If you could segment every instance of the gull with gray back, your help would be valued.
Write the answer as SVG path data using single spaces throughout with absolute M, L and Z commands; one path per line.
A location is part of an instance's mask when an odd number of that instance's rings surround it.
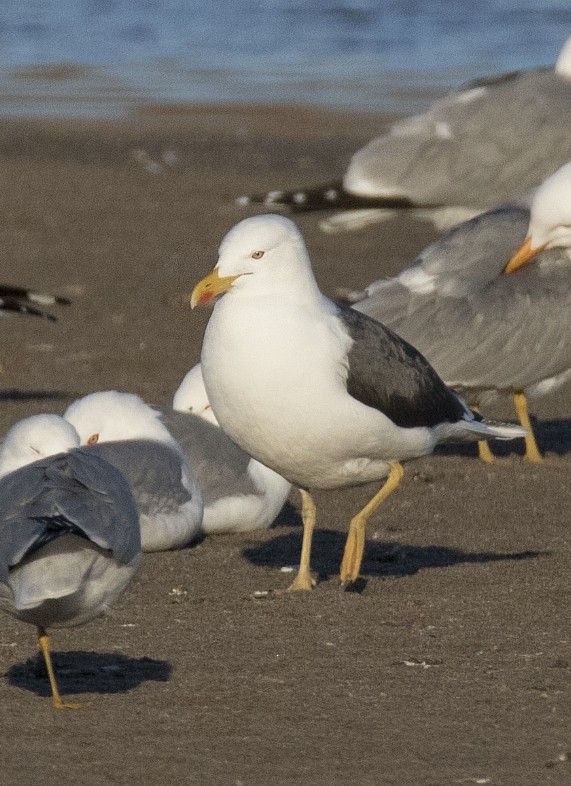
M 541 456 L 535 441 L 528 414 L 527 398 L 546 395 L 571 378 L 571 177 L 571 162 L 547 179 L 536 192 L 530 209 L 508 206 L 492 210 L 454 228 L 422 252 L 417 259 L 396 277 L 374 281 L 366 289 L 351 296 L 354 308 L 385 323 L 422 352 L 447 384 L 460 391 L 473 405 L 482 404 L 497 395 L 512 395 L 518 417 L 526 430 L 526 459 L 540 462 Z M 492 452 L 481 446 L 481 458 L 493 460 Z
M 38 415 L 19 422 L 8 432 L 0 449 L 0 609 L 20 620 L 37 627 L 39 644 L 47 666 L 54 707 L 60 708 L 80 706 L 64 703 L 61 699 L 51 658 L 47 628 L 79 626 L 106 612 L 129 583 L 141 558 L 141 544 L 137 510 L 127 483 L 119 471 L 101 458 L 79 447 L 79 437 L 71 425 L 57 415 Z
M 139 511 L 143 551 L 159 551 L 180 548 L 189 544 L 200 535 L 203 509 L 201 492 L 180 446 L 160 421 L 160 414 L 134 394 L 111 391 L 104 391 L 90 394 L 72 403 L 63 416 L 77 429 L 82 445 L 114 466 L 126 477 Z
M 325 221 L 322 228 L 332 231 L 353 228 L 387 217 L 387 211 L 374 208 L 405 209 L 452 224 L 468 217 L 467 211 L 473 214 L 508 201 L 524 199 L 527 192 L 536 187 L 571 158 L 571 135 L 568 130 L 571 113 L 571 37 L 563 47 L 554 67 L 534 69 L 476 80 L 434 103 L 426 112 L 397 121 L 385 132 L 354 154 L 341 181 L 307 189 L 300 188 L 289 192 L 275 190 L 265 195 L 239 198 L 241 204 L 261 202 L 267 206 L 284 207 L 294 210 L 341 209 L 350 211 Z

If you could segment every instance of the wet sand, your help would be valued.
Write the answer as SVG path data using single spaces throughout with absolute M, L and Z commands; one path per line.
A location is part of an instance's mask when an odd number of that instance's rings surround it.
M 480 783 L 495 786 L 538 786 L 568 783 L 571 774 L 570 477 L 571 428 L 569 420 L 570 386 L 534 405 L 540 442 L 549 459 L 540 467 L 515 460 L 490 466 L 461 451 L 409 463 L 403 484 L 372 519 L 359 592 L 341 592 L 336 577 L 348 520 L 373 491 L 367 487 L 318 494 L 318 524 L 312 560 L 320 582 L 313 593 L 255 596 L 256 592 L 287 587 L 292 575 L 279 570 L 298 562 L 301 528 L 296 493 L 272 530 L 240 536 L 215 536 L 181 552 L 147 555 L 138 576 L 108 617 L 80 629 L 53 631 L 62 693 L 84 704 L 79 711 L 53 711 L 46 679 L 35 671 L 35 630 L 3 615 L 0 642 L 0 699 L 3 723 L 2 782 L 10 786 L 45 784 L 186 784 L 232 786 L 338 786 L 442 786 Z M 190 312 L 186 296 L 213 264 L 223 234 L 249 212 L 232 204 L 238 194 L 326 181 L 341 174 L 351 153 L 385 126 L 387 117 L 286 108 L 213 107 L 152 107 L 121 123 L 5 121 L 0 130 L 0 151 L 4 185 L 0 193 L 0 242 L 4 259 L 2 280 L 68 295 L 74 303 L 58 311 L 58 323 L 15 317 L 1 321 L 0 417 L 2 434 L 16 420 L 38 412 L 62 412 L 74 397 L 102 388 L 132 391 L 155 403 L 168 403 L 185 372 L 197 361 L 208 311 Z M 328 236 L 319 230 L 317 214 L 298 216 L 321 288 L 330 295 L 341 287 L 358 289 L 378 276 L 394 274 L 436 235 L 432 227 L 405 217 L 355 233 Z M 508 406 L 491 413 L 513 417 Z

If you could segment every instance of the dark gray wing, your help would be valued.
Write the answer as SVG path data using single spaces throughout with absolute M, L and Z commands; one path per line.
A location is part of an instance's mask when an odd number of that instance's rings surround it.
M 59 454 L 26 466 L 0 479 L 0 580 L 6 580 L 8 569 L 17 564 L 28 554 L 58 536 L 71 532 L 82 535 L 104 549 L 111 551 L 117 561 L 127 564 L 140 552 L 140 538 L 137 511 L 127 483 L 120 473 L 96 456 L 86 456 L 80 448 L 65 454 Z
M 423 356 L 413 347 L 379 322 L 346 306 L 339 305 L 339 316 L 353 341 L 348 358 L 349 368 L 347 382 L 347 389 L 350 395 L 368 406 L 378 409 L 400 427 L 434 426 L 442 422 L 457 422 L 465 417 L 466 411 L 462 403 L 453 392 L 449 390 Z
M 127 480 L 140 514 L 152 517 L 159 513 L 173 513 L 192 499 L 192 493 L 182 485 L 182 468 L 181 457 L 172 447 L 153 440 L 127 440 L 123 441 L 100 443 L 84 447 L 84 451 L 93 453 L 116 467 Z
M 201 490 L 204 504 L 207 505 L 223 497 L 241 494 L 253 494 L 257 492 L 248 472 L 248 468 L 251 457 L 235 444 L 221 429 L 190 413 L 179 412 L 168 408 L 157 408 L 161 413 L 161 420 L 172 435 L 182 448 L 191 469 Z
M 355 193 L 371 193 L 374 186 L 381 186 L 394 196 L 408 197 L 416 205 L 459 205 L 486 207 L 512 200 L 539 184 L 571 158 L 571 135 L 568 130 L 571 113 L 571 82 L 557 75 L 553 69 L 538 69 L 513 75 L 509 78 L 454 93 L 434 104 L 426 113 L 399 121 L 389 132 L 373 140 L 353 156 L 344 179 L 345 188 Z M 357 186 L 362 181 L 372 188 L 365 189 Z

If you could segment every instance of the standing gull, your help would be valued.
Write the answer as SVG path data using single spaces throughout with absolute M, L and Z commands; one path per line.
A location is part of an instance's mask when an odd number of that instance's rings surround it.
M 106 612 L 129 582 L 140 560 L 141 550 L 137 510 L 126 482 L 118 471 L 100 458 L 80 448 L 78 435 L 70 424 L 56 415 L 37 415 L 18 422 L 7 434 L 0 450 L 0 609 L 25 622 L 37 626 L 39 645 L 44 657 L 50 682 L 54 708 L 79 707 L 62 702 L 51 658 L 47 628 L 79 626 Z
M 63 415 L 76 429 L 80 436 L 81 444 L 116 467 L 127 479 L 139 511 L 142 547 L 145 552 L 166 550 L 180 548 L 190 543 L 200 532 L 203 509 L 201 493 L 181 448 L 160 420 L 160 413 L 154 410 L 135 394 L 105 391 L 87 395 L 71 404 Z
M 260 197 L 240 198 L 239 203 L 262 202 L 266 205 L 285 206 L 295 210 L 349 208 L 446 208 L 468 208 L 474 213 L 507 201 L 513 201 L 538 185 L 571 158 L 571 135 L 568 130 L 571 113 L 571 37 L 562 49 L 554 68 L 542 68 L 496 76 L 471 83 L 434 103 L 425 113 L 400 120 L 353 155 L 342 181 L 307 190 L 299 189 L 291 192 L 275 191 Z M 347 214 L 347 227 L 380 218 L 384 213 L 370 209 L 362 214 Z M 344 217 L 325 223 L 324 228 L 344 228 Z
M 376 321 L 347 307 L 338 306 L 319 292 L 301 234 L 290 220 L 277 215 L 248 218 L 233 228 L 223 240 L 215 270 L 194 288 L 191 305 L 207 303 L 218 297 L 205 333 L 201 359 L 206 391 L 220 425 L 243 449 L 300 488 L 304 531 L 299 573 L 289 589 L 311 589 L 310 554 L 316 511 L 309 489 L 346 487 L 386 478 L 386 483 L 351 521 L 340 572 L 342 584 L 357 580 L 364 550 L 366 521 L 378 506 L 399 484 L 404 472 L 400 462 L 430 453 L 438 442 L 473 440 L 489 437 L 510 438 L 524 434 L 520 427 L 487 425 L 447 388 L 418 351 Z
M 422 352 L 447 384 L 458 390 L 475 406 L 498 394 L 511 395 L 521 424 L 527 429 L 525 459 L 537 462 L 541 460 L 528 415 L 527 396 L 544 396 L 571 378 L 571 186 L 571 162 L 545 181 L 535 194 L 530 210 L 511 206 L 498 208 L 457 226 L 424 250 L 416 260 L 395 278 L 375 281 L 362 292 L 353 294 L 354 308 L 385 323 Z M 491 462 L 494 456 L 484 443 L 480 447 L 480 457 Z
M 183 449 L 192 468 L 202 492 L 204 511 L 202 527 L 205 533 L 240 532 L 269 527 L 282 508 L 290 492 L 291 484 L 272 470 L 249 456 L 220 429 L 211 407 L 205 390 L 200 364 L 196 364 L 186 375 L 174 396 L 173 403 L 174 413 L 162 409 L 161 419 Z

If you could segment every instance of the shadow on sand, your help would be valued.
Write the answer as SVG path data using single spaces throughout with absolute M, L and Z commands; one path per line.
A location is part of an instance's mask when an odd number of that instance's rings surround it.
M 148 681 L 167 682 L 170 678 L 172 667 L 167 661 L 145 658 L 133 658 L 116 653 L 101 653 L 81 651 L 53 652 L 52 657 L 61 694 L 96 693 L 106 694 L 125 693 Z M 13 665 L 6 674 L 9 684 L 44 697 L 52 696 L 43 658 L 39 652 L 37 657 L 28 660 L 24 663 Z
M 5 390 L 0 390 L 0 402 L 36 401 L 45 400 L 58 400 L 73 399 L 73 394 L 55 390 L 51 391 L 38 390 L 36 391 L 24 391 L 16 389 L 9 389 Z
M 400 577 L 413 575 L 423 569 L 443 568 L 466 563 L 484 563 L 533 559 L 549 555 L 547 551 L 530 551 L 501 553 L 495 552 L 467 552 L 443 546 L 431 545 L 425 546 L 368 540 L 360 575 L 383 577 L 391 576 Z M 284 535 L 279 535 L 271 540 L 254 548 L 247 549 L 242 553 L 254 565 L 279 567 L 298 564 L 302 537 L 298 531 Z M 322 581 L 338 575 L 347 533 L 321 529 L 314 532 L 312 552 L 312 568 Z

